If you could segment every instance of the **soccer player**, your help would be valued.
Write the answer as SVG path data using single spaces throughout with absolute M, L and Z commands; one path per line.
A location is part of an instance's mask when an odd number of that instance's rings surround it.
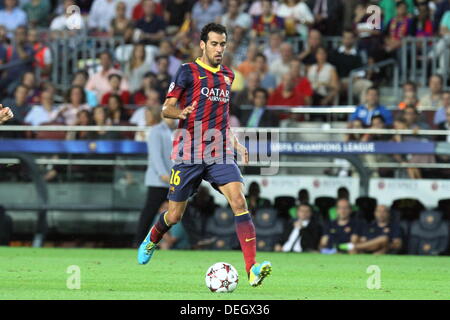
M 243 254 L 250 285 L 259 286 L 272 269 L 270 262 L 265 261 L 260 264 L 256 263 L 256 239 L 255 228 L 248 210 L 243 190 L 243 178 L 235 160 L 235 152 L 239 153 L 245 163 L 248 163 L 248 151 L 237 139 L 230 130 L 229 121 L 229 101 L 234 74 L 228 67 L 221 65 L 227 42 L 227 32 L 224 26 L 211 22 L 202 28 L 200 46 L 203 52 L 201 57 L 190 63 L 186 63 L 181 66 L 169 88 L 163 108 L 163 117 L 179 119 L 179 126 L 174 136 L 172 158 L 175 162 L 171 172 L 168 197 L 169 203 L 168 210 L 162 213 L 138 249 L 138 263 L 143 264 L 148 263 L 163 235 L 175 224 L 180 222 L 186 207 L 188 198 L 195 193 L 202 180 L 206 180 L 217 190 L 225 196 L 234 213 L 236 230 Z
M 10 108 L 6 107 L 2 107 L 4 106 L 0 104 L 0 124 L 2 124 L 7 121 L 13 118 L 13 113 Z

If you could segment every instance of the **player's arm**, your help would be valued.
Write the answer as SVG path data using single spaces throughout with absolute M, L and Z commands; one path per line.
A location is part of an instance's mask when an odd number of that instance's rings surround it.
M 229 131 L 231 135 L 231 144 L 232 148 L 236 150 L 241 156 L 245 165 L 249 163 L 249 156 L 247 148 L 238 141 L 238 139 L 234 133 L 230 130 Z
M 166 99 L 163 105 L 162 112 L 164 118 L 178 119 L 185 120 L 190 113 L 194 110 L 197 103 L 195 100 L 190 106 L 188 106 L 182 110 L 177 107 L 177 105 L 178 99 L 174 97 L 171 97 Z
M 6 107 L 4 107 L 2 106 L 4 105 L 0 104 L 0 124 L 2 124 L 7 121 L 13 118 L 13 113 L 10 108 Z

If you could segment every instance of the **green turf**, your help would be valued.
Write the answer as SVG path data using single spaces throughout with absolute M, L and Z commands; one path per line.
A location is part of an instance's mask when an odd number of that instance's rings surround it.
M 260 259 L 270 260 L 273 265 L 273 273 L 261 287 L 253 288 L 248 285 L 244 272 L 241 251 L 224 252 L 216 251 L 157 251 L 150 265 L 142 266 L 137 264 L 135 250 L 83 249 L 44 249 L 22 248 L 0 248 L 0 299 L 236 299 L 240 300 L 253 299 L 450 299 L 450 257 L 384 256 L 358 255 L 332 255 L 281 253 L 259 253 Z M 204 283 L 204 274 L 209 266 L 218 261 L 229 262 L 237 268 L 240 275 L 240 282 L 235 292 L 228 294 L 210 293 Z M 81 290 L 71 290 L 67 288 L 66 283 L 69 276 L 66 269 L 73 264 L 79 266 L 81 273 Z M 366 271 L 369 265 L 378 265 L 381 271 L 381 289 L 368 289 L 366 284 L 369 275 Z

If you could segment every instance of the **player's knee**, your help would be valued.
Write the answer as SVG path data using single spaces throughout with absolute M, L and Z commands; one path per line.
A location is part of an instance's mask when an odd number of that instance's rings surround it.
M 245 198 L 241 196 L 239 196 L 230 199 L 230 205 L 235 212 L 239 212 L 239 213 L 247 210 L 247 206 Z
M 174 225 L 180 222 L 182 217 L 182 215 L 181 214 L 173 213 L 169 213 L 165 215 L 166 223 L 169 225 Z

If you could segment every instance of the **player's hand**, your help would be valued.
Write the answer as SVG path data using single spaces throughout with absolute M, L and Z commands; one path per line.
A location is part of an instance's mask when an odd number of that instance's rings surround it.
M 178 117 L 179 119 L 184 120 L 186 119 L 189 114 L 193 112 L 197 104 L 197 103 L 195 100 L 193 103 L 182 110 Z
M 237 152 L 241 155 L 244 164 L 248 164 L 249 162 L 249 156 L 247 148 L 241 144 L 239 144 L 236 146 Z
M 170 176 L 168 175 L 164 175 L 160 176 L 160 178 L 163 182 L 168 183 L 170 182 Z
M 10 108 L 6 107 L 2 107 L 4 106 L 1 104 L 0 105 L 0 124 L 13 118 L 13 113 Z

